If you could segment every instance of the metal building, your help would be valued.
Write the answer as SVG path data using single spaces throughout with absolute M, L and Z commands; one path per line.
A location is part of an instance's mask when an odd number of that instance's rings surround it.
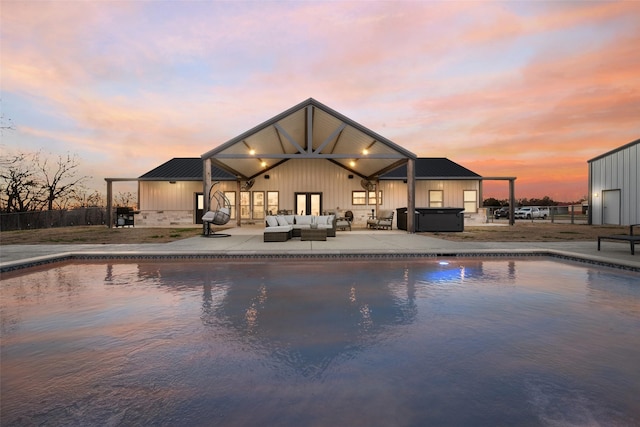
M 638 170 L 640 163 L 640 138 L 611 151 L 607 152 L 588 161 L 589 173 L 589 223 L 597 225 L 607 224 L 614 225 L 627 225 L 640 223 L 640 174 Z

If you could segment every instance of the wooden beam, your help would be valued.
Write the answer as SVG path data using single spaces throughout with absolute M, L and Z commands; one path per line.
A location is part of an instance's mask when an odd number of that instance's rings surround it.
M 112 180 L 108 179 L 106 179 L 107 185 L 107 195 L 106 218 L 108 226 L 108 228 L 113 228 L 113 220 L 112 215 L 113 205 L 112 184 L 113 184 Z
M 299 153 L 305 153 L 305 149 L 298 144 L 299 143 L 292 138 L 286 131 L 283 127 L 276 123 L 274 127 L 297 149 Z M 236 154 L 232 154 L 227 156 L 223 154 L 216 154 L 215 157 L 218 158 L 223 158 L 227 157 L 232 158 L 244 158 L 244 156 Z M 261 157 L 265 157 L 266 155 L 261 154 Z M 273 158 L 268 156 L 265 158 Z
M 307 126 L 306 127 L 306 149 L 307 153 L 313 153 L 313 106 L 307 106 L 306 109 L 307 114 L 306 119 Z
M 207 158 L 203 160 L 203 195 L 204 193 L 203 201 L 204 203 L 203 210 L 205 213 L 209 211 L 211 202 L 210 199 L 211 195 L 210 193 L 212 185 L 212 162 L 211 158 Z M 204 221 L 203 221 L 203 235 L 207 235 L 209 231 L 205 228 L 209 225 Z
M 319 154 L 320 154 L 325 147 L 330 142 L 335 138 L 343 131 L 346 126 L 346 124 L 342 123 L 339 127 L 334 130 L 331 135 L 325 139 L 314 153 Z
M 515 223 L 515 219 L 514 217 L 515 209 L 515 178 L 511 178 L 510 180 L 509 178 L 509 200 L 510 198 L 509 205 L 509 223 L 512 227 Z
M 414 224 L 415 212 L 415 159 L 408 159 L 407 166 L 407 192 L 408 190 L 407 199 L 407 233 L 415 233 L 415 222 Z

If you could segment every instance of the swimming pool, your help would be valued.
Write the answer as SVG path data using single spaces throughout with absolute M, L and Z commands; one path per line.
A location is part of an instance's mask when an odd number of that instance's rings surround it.
M 640 287 L 637 273 L 539 257 L 510 259 L 430 259 L 341 261 L 312 259 L 205 262 L 83 262 L 62 264 L 4 276 L 0 284 L 2 425 L 28 425 L 46 422 L 53 425 L 465 425 L 631 425 L 640 424 L 640 364 Z

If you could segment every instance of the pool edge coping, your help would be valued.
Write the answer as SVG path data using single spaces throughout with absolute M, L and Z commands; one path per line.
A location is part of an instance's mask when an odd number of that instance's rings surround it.
M 374 251 L 340 250 L 319 252 L 315 251 L 228 251 L 223 253 L 207 251 L 179 252 L 169 251 L 71 251 L 0 263 L 0 273 L 7 273 L 45 265 L 71 261 L 112 260 L 128 261 L 161 259 L 168 260 L 210 260 L 221 259 L 254 260 L 313 259 L 400 259 L 404 258 L 409 259 L 446 257 L 457 258 L 494 258 L 499 259 L 529 257 L 547 257 L 636 272 L 640 272 L 640 267 L 636 263 L 620 260 L 615 262 L 609 258 L 553 249 L 521 249 L 513 250 L 480 249 L 476 250 L 382 251 Z

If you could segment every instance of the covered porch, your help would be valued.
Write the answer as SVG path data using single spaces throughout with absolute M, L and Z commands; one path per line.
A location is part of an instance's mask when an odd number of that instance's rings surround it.
M 402 165 L 407 164 L 407 185 L 406 206 L 410 209 L 415 209 L 415 165 L 416 155 L 313 99 L 308 99 L 214 149 L 202 155 L 204 175 L 203 180 L 203 193 L 208 195 L 214 182 L 212 171 L 214 165 L 236 177 L 237 192 L 241 191 L 243 183 L 251 182 L 260 176 L 271 179 L 271 172 L 289 162 L 305 162 L 310 165 L 309 161 L 318 160 L 329 162 L 343 170 L 351 180 L 356 177 L 370 184 L 372 191 L 377 192 L 379 184 L 379 176 Z M 335 193 L 341 190 L 335 185 L 334 193 L 329 192 L 325 196 L 328 206 L 337 206 Z M 414 233 L 413 221 L 407 224 L 407 232 Z M 241 215 L 236 215 L 236 226 L 242 226 Z M 205 210 L 211 210 L 210 201 L 205 199 Z M 236 213 L 240 210 L 239 200 L 236 200 Z M 381 205 L 377 204 L 373 208 L 375 214 Z M 318 179 L 333 179 L 326 176 Z

